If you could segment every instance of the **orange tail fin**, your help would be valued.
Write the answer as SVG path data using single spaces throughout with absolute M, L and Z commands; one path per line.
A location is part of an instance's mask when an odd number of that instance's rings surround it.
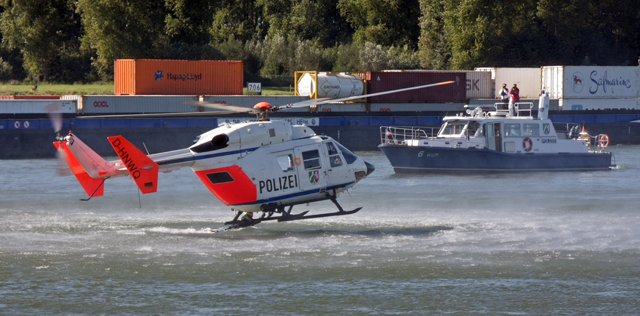
M 157 184 L 159 168 L 158 164 L 156 163 L 133 145 L 122 136 L 113 136 L 108 138 L 109 141 L 129 173 L 136 183 L 140 190 L 144 194 L 157 192 Z
M 55 142 L 53 143 L 61 154 L 61 155 L 69 166 L 71 170 L 89 197 L 103 196 L 104 188 L 102 184 L 104 180 L 103 178 L 92 178 L 84 169 L 78 160 L 67 146 L 65 141 L 61 142 Z

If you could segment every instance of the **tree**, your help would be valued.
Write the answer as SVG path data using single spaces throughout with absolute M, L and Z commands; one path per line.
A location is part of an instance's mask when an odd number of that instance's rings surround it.
M 256 40 L 263 39 L 266 35 L 267 27 L 262 12 L 262 6 L 261 1 L 247 0 L 221 0 L 214 14 L 213 22 L 209 30 L 212 43 L 217 44 L 223 42 L 232 36 L 236 39 L 242 42 L 255 39 Z
M 356 43 L 363 44 L 366 42 L 376 43 L 384 46 L 399 46 L 408 45 L 413 48 L 417 48 L 418 38 L 420 33 L 419 22 L 420 9 L 418 0 L 340 0 L 338 6 L 341 14 L 350 24 L 355 30 L 353 38 Z
M 82 15 L 82 23 L 86 32 L 82 39 L 83 48 L 95 51 L 97 55 L 93 64 L 104 78 L 111 78 L 113 73 L 114 60 L 128 58 L 155 58 L 168 42 L 168 37 L 165 32 L 165 19 L 167 12 L 163 3 L 154 1 L 138 0 L 78 0 L 78 10 Z
M 3 45 L 10 49 L 19 49 L 23 56 L 23 66 L 32 78 L 37 79 L 42 76 L 44 81 L 48 80 L 52 63 L 58 58 L 62 47 L 73 45 L 74 36 L 79 32 L 79 19 L 75 12 L 74 2 L 69 0 L 35 0 L 31 1 L 23 0 L 5 0 L 2 5 L 5 9 L 0 18 L 0 29 L 2 33 Z
M 426 69 L 448 69 L 451 56 L 451 48 L 444 33 L 444 17 L 442 13 L 444 10 L 444 4 L 442 0 L 420 0 L 420 10 L 421 8 L 420 24 L 421 32 L 419 40 L 419 54 L 421 66 Z

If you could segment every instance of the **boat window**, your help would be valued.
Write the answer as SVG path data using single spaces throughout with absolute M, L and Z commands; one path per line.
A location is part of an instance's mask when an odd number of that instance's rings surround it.
M 287 155 L 277 156 L 276 159 L 278 163 L 279 166 L 281 167 L 282 171 L 286 171 L 293 170 L 293 160 L 292 156 L 289 154 Z
M 303 160 L 305 169 L 318 169 L 321 167 L 320 162 L 319 150 L 312 150 L 310 151 L 302 152 Z
M 523 124 L 523 136 L 539 136 L 539 124 Z
M 440 131 L 439 136 L 450 135 L 458 135 L 462 133 L 463 129 L 467 122 L 463 121 L 454 121 L 452 122 L 446 122 L 445 124 Z
M 336 146 L 338 147 L 344 158 L 347 163 L 347 164 L 351 164 L 355 162 L 356 161 L 358 157 L 346 148 L 339 143 L 335 142 Z
M 485 132 L 484 133 L 485 127 L 485 126 L 483 123 L 478 130 L 475 135 L 476 137 L 480 137 L 484 136 Z
M 332 142 L 327 142 L 326 144 L 330 162 L 331 167 L 335 167 L 340 166 L 343 164 L 339 154 L 335 146 Z
M 475 135 L 477 130 L 478 130 L 479 125 L 478 123 L 474 121 L 470 121 L 467 126 L 467 135 Z
M 521 135 L 520 124 L 518 123 L 514 124 L 505 124 L 505 136 L 508 137 L 520 137 Z

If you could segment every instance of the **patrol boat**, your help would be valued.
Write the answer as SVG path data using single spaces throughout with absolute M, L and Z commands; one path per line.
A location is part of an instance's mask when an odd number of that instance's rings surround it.
M 445 116 L 443 124 L 434 138 L 427 135 L 426 129 L 382 126 L 380 148 L 389 160 L 396 173 L 479 173 L 541 171 L 568 171 L 609 170 L 612 166 L 612 154 L 604 150 L 609 143 L 609 137 L 604 134 L 595 136 L 594 150 L 589 149 L 591 137 L 585 132 L 578 133 L 577 126 L 568 133 L 557 133 L 548 115 L 549 97 L 543 92 L 540 97 L 537 117 L 533 117 L 533 103 L 529 102 L 516 103 L 510 102 L 508 109 L 502 109 L 501 103 L 495 105 L 495 111 L 486 112 L 480 107 L 466 110 L 467 115 Z

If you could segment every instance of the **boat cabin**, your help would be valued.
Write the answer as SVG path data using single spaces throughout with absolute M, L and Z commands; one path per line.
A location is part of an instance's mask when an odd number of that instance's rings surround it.
M 386 127 L 382 143 L 415 146 L 486 149 L 499 152 L 527 154 L 550 153 L 568 153 L 589 152 L 587 140 L 568 139 L 564 133 L 559 135 L 545 113 L 536 117 L 532 116 L 533 102 L 514 103 L 509 110 L 501 110 L 502 103 L 495 104 L 496 110 L 487 112 L 478 107 L 473 110 L 467 109 L 467 115 L 446 116 L 443 120 L 444 122 L 435 136 L 430 136 L 422 129 L 395 127 Z

